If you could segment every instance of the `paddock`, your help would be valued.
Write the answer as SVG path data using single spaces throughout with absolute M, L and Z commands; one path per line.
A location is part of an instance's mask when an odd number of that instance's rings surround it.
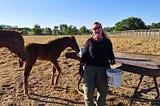
M 31 74 L 29 78 L 31 98 L 29 99 L 24 96 L 23 89 L 23 77 L 24 69 L 19 67 L 18 58 L 14 58 L 6 48 L 0 48 L 0 66 L 1 70 L 0 77 L 1 78 L 0 85 L 0 106 L 7 105 L 21 105 L 25 106 L 29 105 L 36 106 L 40 105 L 51 106 L 62 106 L 66 105 L 73 106 L 84 106 L 83 96 L 80 95 L 77 91 L 77 83 L 79 79 L 78 70 L 79 66 L 79 62 L 75 60 L 71 59 L 65 59 L 65 52 L 73 52 L 70 48 L 66 48 L 64 52 L 62 52 L 61 56 L 58 60 L 59 64 L 62 69 L 62 72 L 59 78 L 59 83 L 57 89 L 53 90 L 53 86 L 51 85 L 52 71 L 51 69 L 52 67 L 51 63 L 46 61 L 37 61 L 32 69 Z M 136 38 L 132 37 L 114 36 L 116 37 L 110 37 L 111 41 L 113 42 L 114 50 L 121 51 L 126 51 L 130 53 L 146 53 L 151 54 L 160 55 L 159 50 L 160 45 L 159 44 L 160 39 L 157 36 L 155 40 L 154 37 L 149 38 L 145 37 L 140 37 Z M 137 87 L 140 76 L 136 74 L 124 71 L 122 79 L 123 80 L 122 85 L 125 88 L 109 88 L 109 93 L 107 97 L 107 105 L 110 106 L 121 104 L 125 106 L 130 103 L 131 98 L 133 95 L 136 86 Z M 140 86 L 139 91 L 142 91 L 138 96 L 133 104 L 133 105 L 137 106 L 146 105 L 155 105 L 159 102 L 154 98 L 157 96 L 157 92 L 155 88 L 153 79 L 152 77 L 144 76 L 143 81 Z M 31 42 L 38 43 L 46 43 L 46 41 L 52 40 L 63 36 L 24 36 L 25 42 L 26 44 Z M 82 47 L 86 39 L 91 35 L 80 36 L 75 36 L 77 40 L 80 47 Z M 157 80 L 158 84 L 160 82 L 160 78 L 158 76 Z M 141 46 L 143 46 L 144 51 L 142 51 Z M 128 45 L 124 45 L 125 42 Z M 135 49 L 138 48 L 138 50 Z M 126 90 L 123 89 L 126 88 Z

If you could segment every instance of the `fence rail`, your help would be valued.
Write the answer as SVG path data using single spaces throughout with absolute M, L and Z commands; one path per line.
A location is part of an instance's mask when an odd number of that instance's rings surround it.
M 160 36 L 160 29 L 149 29 L 147 30 L 132 30 L 122 31 L 110 32 L 106 32 L 106 34 L 110 36 L 111 35 L 118 35 L 129 36 L 133 36 L 131 35 L 136 36 Z

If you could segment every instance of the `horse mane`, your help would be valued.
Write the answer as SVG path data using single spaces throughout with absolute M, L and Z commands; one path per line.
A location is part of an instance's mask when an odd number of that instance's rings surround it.
M 60 41 L 64 41 L 70 39 L 70 37 L 61 37 L 63 38 L 58 38 L 50 41 L 46 44 L 51 44 L 56 43 Z
M 63 38 L 59 38 L 49 41 L 46 43 L 44 44 L 52 44 L 50 45 L 55 44 L 57 44 L 58 42 L 58 45 L 60 41 L 64 41 L 68 39 L 69 41 L 70 37 L 61 37 Z M 27 44 L 26 45 L 26 46 L 30 46 L 34 44 L 38 44 L 36 43 L 29 43 Z
M 7 33 L 12 32 L 13 32 L 16 33 L 14 32 L 22 34 L 23 32 L 24 31 L 12 30 L 2 30 L 1 28 L 0 32 L 9 32 Z

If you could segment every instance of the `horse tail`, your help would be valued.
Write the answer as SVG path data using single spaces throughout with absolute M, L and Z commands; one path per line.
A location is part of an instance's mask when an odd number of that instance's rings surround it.
M 81 89 L 80 91 L 80 85 L 82 78 L 82 76 L 81 76 L 78 82 L 78 88 L 77 89 L 79 94 L 84 95 L 84 93 Z
M 19 61 L 19 67 L 22 67 L 24 63 L 20 58 Z

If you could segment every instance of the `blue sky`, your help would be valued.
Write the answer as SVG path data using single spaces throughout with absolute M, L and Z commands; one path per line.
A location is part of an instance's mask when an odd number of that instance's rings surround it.
M 88 28 L 91 28 L 92 23 L 96 21 L 98 21 L 102 23 L 103 27 L 107 27 L 105 26 L 112 27 L 118 22 L 124 19 L 126 19 L 130 17 L 136 17 L 140 18 L 144 21 L 146 25 L 148 25 L 152 23 L 156 23 L 160 22 L 160 0 L 1 0 L 0 5 L 0 25 L 2 24 L 21 27 L 26 27 L 33 28 L 35 24 L 39 24 L 42 28 L 46 27 L 50 27 L 52 30 L 55 25 L 65 24 L 69 25 L 73 25 L 79 28 L 84 25 Z

